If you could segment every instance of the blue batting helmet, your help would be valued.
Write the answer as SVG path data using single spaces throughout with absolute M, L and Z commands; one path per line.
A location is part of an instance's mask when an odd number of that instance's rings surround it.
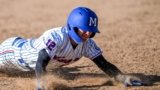
M 90 9 L 86 7 L 78 7 L 74 9 L 73 9 L 71 13 L 69 14 L 67 22 L 67 26 L 69 30 L 69 34 L 72 39 L 78 44 L 82 42 L 82 40 L 79 36 L 75 31 L 76 28 L 80 29 L 84 31 L 88 31 L 93 33 L 92 37 L 96 34 L 94 33 L 99 33 L 98 26 L 98 18 L 96 14 Z

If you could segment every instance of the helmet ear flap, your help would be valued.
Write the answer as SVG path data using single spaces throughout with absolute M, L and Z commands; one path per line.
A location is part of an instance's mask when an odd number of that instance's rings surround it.
M 73 27 L 74 31 L 78 34 L 78 27 Z
M 91 38 L 93 38 L 94 37 L 96 33 L 94 32 L 93 32 L 90 37 Z

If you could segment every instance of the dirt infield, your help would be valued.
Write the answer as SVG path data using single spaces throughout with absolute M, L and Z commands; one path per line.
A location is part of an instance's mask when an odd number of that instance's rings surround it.
M 118 67 L 124 72 L 129 73 L 133 73 L 140 76 L 152 84 L 151 86 L 133 87 L 129 87 L 127 88 L 111 79 L 106 75 L 92 63 L 89 59 L 83 58 L 79 61 L 71 65 L 62 68 L 52 69 L 51 64 L 48 68 L 48 74 L 44 78 L 47 90 L 107 90 L 160 90 L 160 31 L 160 0 L 82 0 L 20 0 L 0 0 L 0 42 L 1 42 L 9 37 L 16 36 L 20 36 L 26 38 L 35 38 L 39 36 L 46 30 L 54 27 L 58 27 L 66 24 L 67 16 L 72 9 L 77 6 L 87 6 L 91 8 L 96 12 L 99 17 L 99 27 L 101 33 L 96 35 L 94 39 L 97 43 L 103 50 L 103 54 L 110 62 L 115 64 Z M 36 81 L 34 74 L 28 74 L 10 75 L 0 72 L 0 90 L 35 90 Z

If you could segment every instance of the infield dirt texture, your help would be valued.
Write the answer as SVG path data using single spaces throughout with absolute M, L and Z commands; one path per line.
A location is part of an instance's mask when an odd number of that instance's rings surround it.
M 0 42 L 10 37 L 15 36 L 20 36 L 26 38 L 35 38 L 41 35 L 45 30 L 56 27 L 62 26 L 66 24 L 67 16 L 72 9 L 78 6 L 85 6 L 89 7 L 95 11 L 99 17 L 99 28 L 101 33 L 96 35 L 94 39 L 97 43 L 103 50 L 103 55 L 112 63 L 113 63 L 125 73 L 134 73 L 143 76 L 144 80 L 148 80 L 152 85 L 143 87 L 130 87 L 126 88 L 121 84 L 115 82 L 94 65 L 89 59 L 83 58 L 79 61 L 71 65 L 62 68 L 58 68 L 53 70 L 49 65 L 48 69 L 49 73 L 44 77 L 46 83 L 47 90 L 52 90 L 60 88 L 56 90 L 160 90 L 160 0 L 0 0 Z M 10 75 L 0 72 L 0 90 L 35 90 L 35 75 L 30 74 Z

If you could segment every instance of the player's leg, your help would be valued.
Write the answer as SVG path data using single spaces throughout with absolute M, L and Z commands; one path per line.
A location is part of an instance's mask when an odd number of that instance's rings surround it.
M 9 38 L 2 42 L 2 44 L 0 46 L 1 47 L 0 50 L 0 69 L 8 73 L 8 72 L 11 73 L 26 71 L 33 71 L 34 69 L 34 64 L 29 65 L 29 64 L 27 63 L 32 62 L 25 58 L 28 58 L 28 56 L 23 59 L 23 57 L 22 52 L 27 52 L 24 54 L 29 53 L 26 49 L 26 51 L 22 51 L 20 45 L 21 46 L 23 43 L 27 42 L 25 41 L 27 40 L 19 37 L 11 37 L 13 38 Z M 31 55 L 31 56 L 33 60 L 33 56 L 38 57 L 32 54 L 29 54 L 27 55 Z
M 12 52 L 14 51 L 9 49 L 12 47 L 12 44 L 17 37 L 12 37 L 10 38 L 9 38 L 3 41 L 0 46 L 0 66 L 1 68 L 4 64 L 7 57 L 8 58 L 7 54 L 11 52 Z
M 5 53 L 6 54 L 11 51 L 6 49 L 10 47 L 11 47 L 12 43 L 15 39 L 15 37 L 11 37 L 13 38 L 9 38 L 3 41 L 0 46 L 0 67 L 1 69 L 4 68 L 5 61 L 7 57 L 6 57 Z
M 12 37 L 10 38 L 9 38 L 5 40 L 1 43 L 1 46 L 7 46 L 5 45 L 9 46 L 12 46 L 14 42 L 17 38 L 20 38 L 18 37 Z
M 14 46 L 13 45 L 13 44 L 16 40 L 17 39 L 20 37 L 12 37 L 10 38 L 9 38 L 2 42 L 2 44 L 0 46 L 0 66 L 1 72 L 3 70 L 9 72 L 7 71 L 12 71 L 18 69 L 16 65 L 17 65 L 17 62 L 20 56 L 19 53 L 20 49 Z

